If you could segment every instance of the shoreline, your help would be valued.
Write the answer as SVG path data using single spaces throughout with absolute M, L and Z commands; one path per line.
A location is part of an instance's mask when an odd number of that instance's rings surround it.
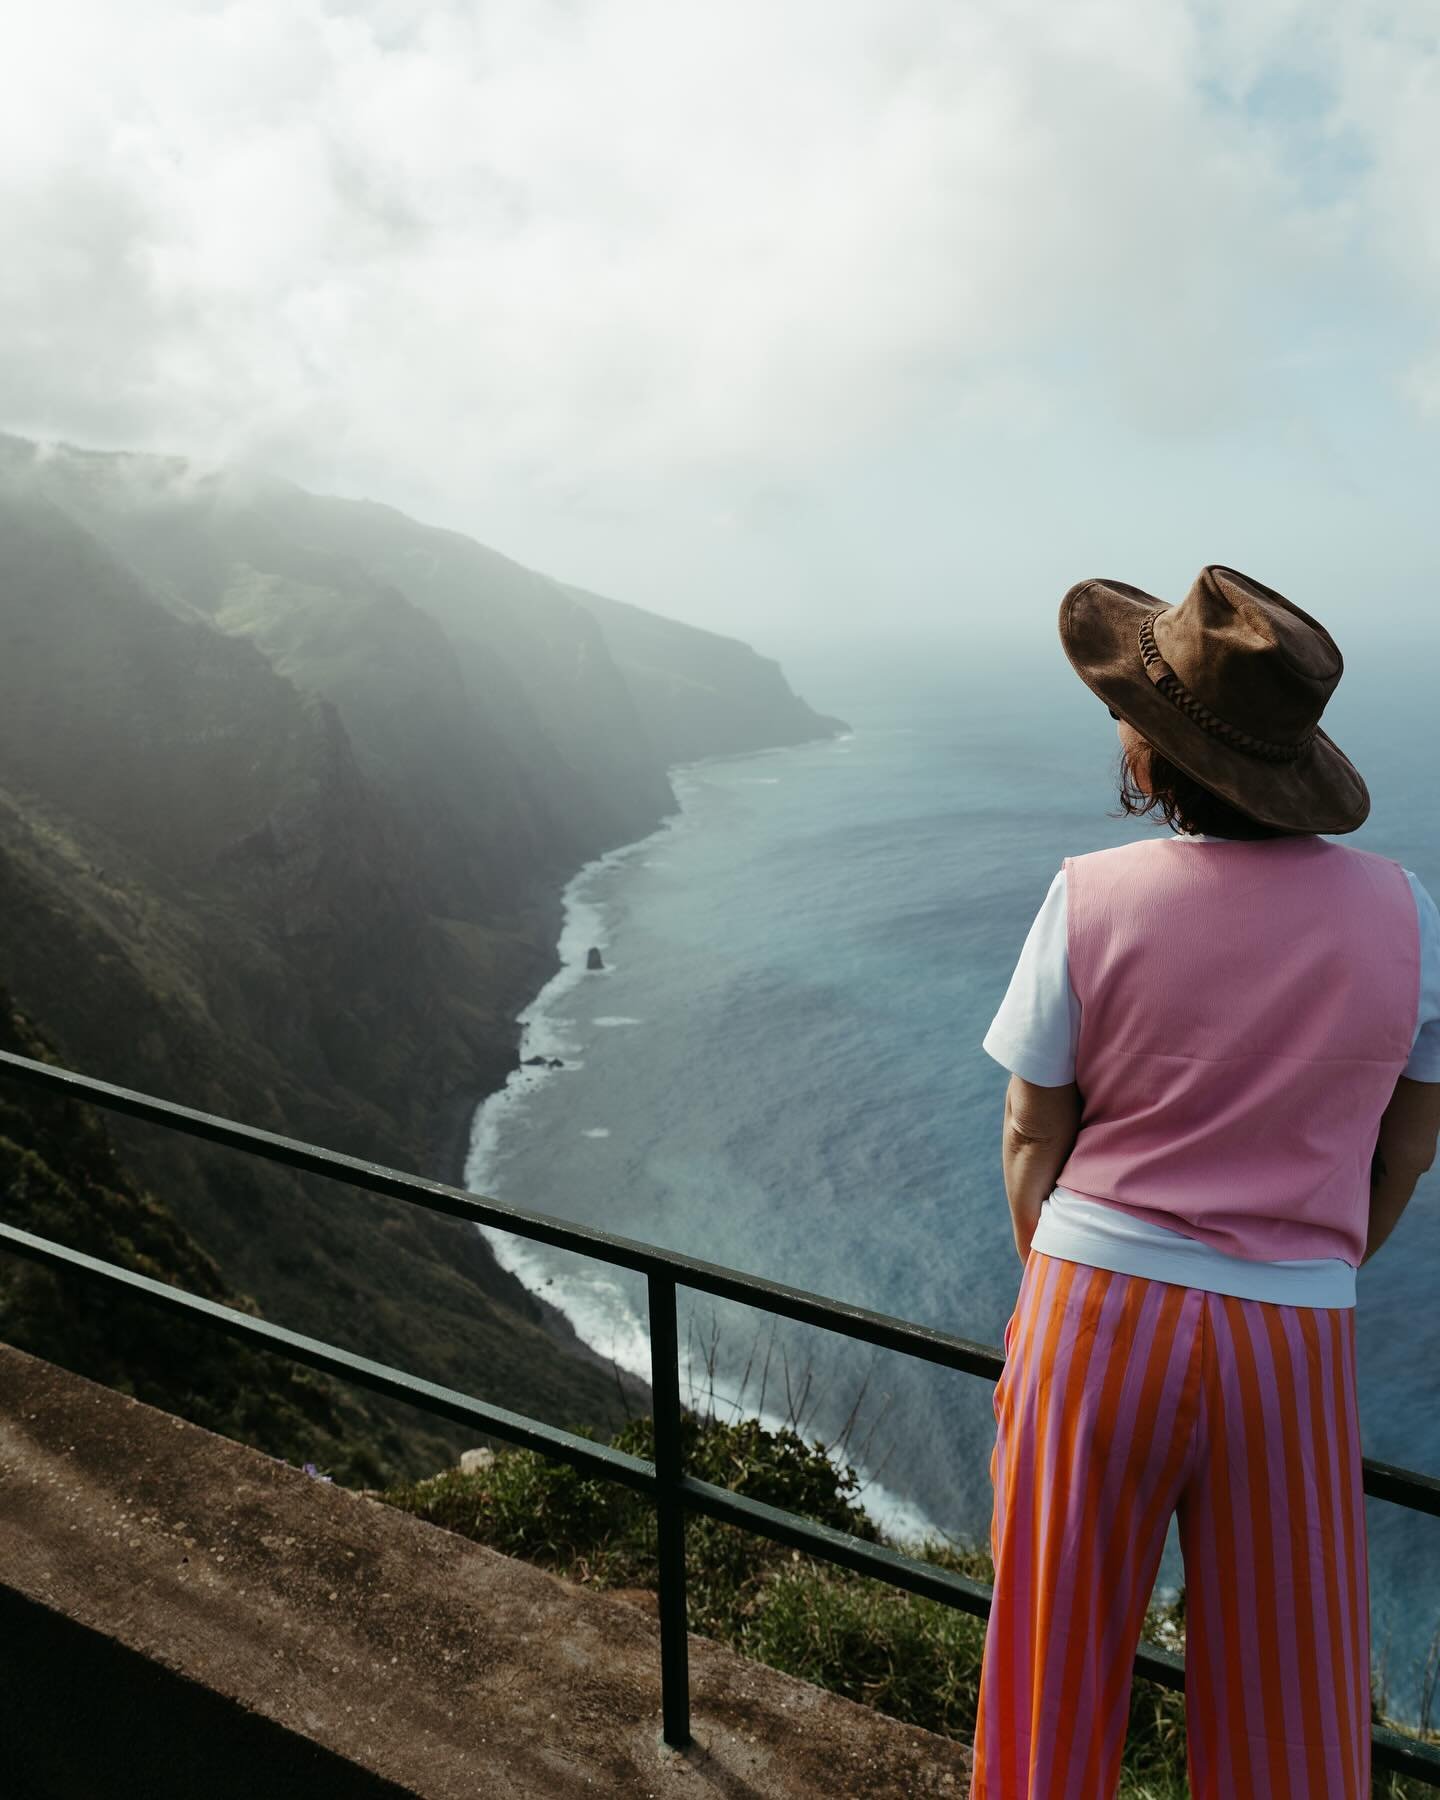
M 685 810 L 676 782 L 704 765 L 769 756 L 810 743 L 840 740 L 853 735 L 849 725 L 839 729 L 802 740 L 736 752 L 726 752 L 669 765 L 664 773 L 676 803 L 642 836 L 611 847 L 586 861 L 539 897 L 535 911 L 544 928 L 545 953 L 535 973 L 540 977 L 507 1020 L 504 1063 L 495 1060 L 500 1079 L 486 1089 L 460 1088 L 437 1106 L 432 1133 L 432 1161 L 439 1171 L 437 1179 L 471 1193 L 467 1172 L 474 1147 L 476 1122 L 485 1106 L 505 1092 L 514 1076 L 522 1071 L 523 1017 L 566 966 L 561 947 L 569 890 L 588 870 L 625 856 L 667 829 Z M 650 1381 L 596 1350 L 580 1335 L 567 1313 L 505 1266 L 481 1227 L 474 1230 L 495 1280 L 508 1286 L 522 1305 L 527 1305 L 560 1351 L 584 1364 L 613 1373 L 622 1394 L 649 1410 L 654 1403 Z
M 512 1075 L 521 1069 L 520 1051 L 523 1029 L 517 1013 L 506 1021 L 505 1059 L 494 1058 L 499 1082 L 478 1094 L 474 1088 L 461 1086 L 437 1104 L 431 1129 L 431 1165 L 437 1169 L 436 1180 L 471 1193 L 466 1177 L 476 1116 L 487 1101 L 505 1090 Z M 518 1308 L 530 1311 L 560 1351 L 580 1364 L 612 1373 L 625 1403 L 634 1402 L 638 1410 L 649 1410 L 653 1403 L 650 1383 L 629 1371 L 623 1370 L 581 1338 L 566 1314 L 504 1267 L 482 1230 L 475 1227 L 474 1236 L 497 1284 L 510 1288 Z M 536 994 L 562 969 L 559 940 L 564 894 L 574 874 L 553 890 L 547 890 L 535 908 L 550 943 L 540 968 L 542 978 Z
M 519 1304 L 531 1311 L 553 1342 L 566 1355 L 583 1364 L 612 1374 L 626 1400 L 634 1402 L 637 1410 L 648 1411 L 654 1403 L 650 1383 L 599 1353 L 581 1337 L 564 1312 L 504 1267 L 484 1233 L 477 1227 L 474 1234 L 497 1282 L 510 1286 Z M 465 1177 L 475 1115 L 491 1094 L 475 1099 L 457 1095 L 436 1135 L 447 1148 L 441 1162 L 440 1180 L 470 1193 Z M 518 1023 L 514 1033 L 509 1073 L 520 1068 Z M 492 1093 L 502 1093 L 507 1082 L 502 1082 Z
M 772 757 L 804 746 L 787 744 L 671 765 L 666 774 L 676 792 L 677 806 L 641 837 L 611 848 L 581 865 L 552 897 L 554 937 L 539 972 L 540 980 L 511 1022 L 510 1056 L 505 1080 L 474 1098 L 469 1115 L 469 1134 L 463 1148 L 452 1138 L 450 1157 L 465 1156 L 460 1185 L 470 1192 L 483 1191 L 469 1181 L 469 1171 L 483 1151 L 484 1112 L 510 1092 L 512 1077 L 529 1075 L 527 1050 L 544 1052 L 545 1045 L 526 1044 L 525 1033 L 534 1026 L 544 1030 L 544 1016 L 527 1018 L 568 970 L 582 979 L 585 952 L 576 938 L 567 947 L 565 938 L 590 902 L 576 892 L 589 875 L 613 867 L 658 838 L 687 811 L 686 776 L 708 765 Z M 641 1322 L 624 1360 L 597 1350 L 583 1335 L 573 1313 L 549 1300 L 490 1240 L 490 1227 L 477 1227 L 493 1266 L 539 1308 L 555 1341 L 591 1362 L 614 1372 L 627 1391 L 644 1393 L 647 1406 L 651 1399 L 649 1383 L 636 1366 L 642 1359 L 636 1348 Z M 896 1544 L 914 1546 L 926 1540 L 950 1537 L 912 1499 L 885 1486 L 858 1465 L 855 1469 L 868 1496 L 862 1503 L 878 1527 Z M 739 1393 L 727 1397 L 717 1382 L 711 1389 L 725 1416 L 756 1418 L 769 1429 L 780 1429 L 783 1422 L 778 1417 L 768 1421 Z M 603 927 L 597 922 L 583 930 L 584 945 L 604 940 Z M 805 740 L 812 744 L 840 740 L 854 735 L 850 728 Z M 838 1469 L 851 1463 L 842 1453 L 833 1459 Z

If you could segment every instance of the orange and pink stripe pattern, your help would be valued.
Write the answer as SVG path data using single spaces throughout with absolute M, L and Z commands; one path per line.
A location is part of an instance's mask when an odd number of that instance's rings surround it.
M 1367 1549 L 1356 1382 L 1354 1310 L 1281 1306 L 1094 1268 L 1031 1250 L 1005 1337 L 1006 1362 L 995 1391 L 991 1545 L 996 1571 L 977 1718 L 971 1800 L 1104 1800 L 1116 1792 L 1129 1711 L 1133 1660 L 1172 1513 L 1177 1513 L 1186 1585 L 1186 1713 L 1190 1791 L 1199 1800 L 1366 1800 L 1370 1792 L 1370 1642 Z

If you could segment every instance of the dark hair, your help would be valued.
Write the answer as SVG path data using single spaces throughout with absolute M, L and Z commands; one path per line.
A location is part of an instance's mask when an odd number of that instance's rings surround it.
M 1119 766 L 1120 808 L 1112 817 L 1158 815 L 1174 830 L 1186 835 L 1200 834 L 1236 839 L 1257 839 L 1295 835 L 1283 828 L 1263 824 L 1240 811 L 1173 764 L 1147 741 L 1148 777 L 1142 786 L 1125 750 L 1121 749 Z

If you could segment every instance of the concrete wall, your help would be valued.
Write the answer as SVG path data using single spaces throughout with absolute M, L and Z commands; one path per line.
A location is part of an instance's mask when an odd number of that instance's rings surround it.
M 414 1791 L 379 1778 L 303 1736 L 292 1732 L 107 1637 L 0 1586 L 0 1783 L 9 1800 L 234 1800 L 303 1794 L 309 1800 L 398 1800 Z
M 902 1800 L 967 1793 L 968 1750 L 734 1655 L 702 1638 L 689 1638 L 694 1746 L 680 1757 L 660 1744 L 658 1627 L 648 1611 L 579 1587 L 257 1453 L 5 1346 L 0 1346 L 0 1792 L 6 1800 L 139 1800 L 257 1800 L 412 1793 L 428 1800 L 505 1800 L 538 1795 L 760 1800 L 762 1796 Z

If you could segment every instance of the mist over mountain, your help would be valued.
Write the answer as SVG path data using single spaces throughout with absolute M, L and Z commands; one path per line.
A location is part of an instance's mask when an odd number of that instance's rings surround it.
M 777 666 L 742 645 L 558 583 L 456 533 L 429 528 L 385 506 L 318 497 L 286 484 L 197 471 L 178 459 L 44 447 L 0 437 L 0 979 L 71 1067 L 351 1153 L 458 1182 L 470 1110 L 514 1065 L 517 1011 L 554 968 L 561 885 L 584 861 L 653 829 L 676 805 L 665 771 L 674 761 L 799 741 L 841 729 L 793 696 Z M 135 1176 L 170 1204 L 181 1227 L 267 1315 L 481 1395 L 565 1421 L 609 1422 L 622 1404 L 613 1375 L 498 1267 L 472 1229 L 117 1120 L 110 1128 Z M 413 1471 L 432 1463 L 441 1427 L 396 1408 L 399 1453 Z

